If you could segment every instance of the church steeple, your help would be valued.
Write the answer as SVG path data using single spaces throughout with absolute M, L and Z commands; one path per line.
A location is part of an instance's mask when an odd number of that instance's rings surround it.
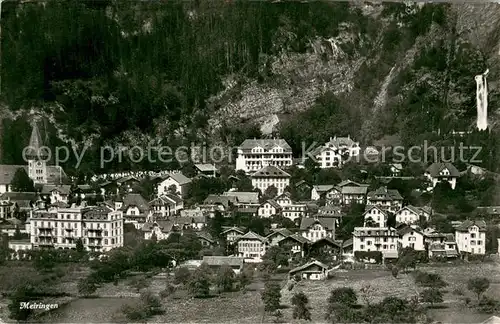
M 35 120 L 32 124 L 32 131 L 28 148 L 26 152 L 26 157 L 28 161 L 28 173 L 30 178 L 36 183 L 47 183 L 47 173 L 46 160 L 48 156 L 48 152 L 44 152 L 39 149 L 43 146 L 39 130 Z

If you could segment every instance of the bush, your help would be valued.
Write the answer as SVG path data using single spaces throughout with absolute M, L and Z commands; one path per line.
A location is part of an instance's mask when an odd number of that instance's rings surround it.
M 496 300 L 492 298 L 485 296 L 483 296 L 480 301 L 477 308 L 481 313 L 491 314 L 497 312 L 500 308 L 500 303 Z
M 429 273 L 421 271 L 416 271 L 415 274 L 415 282 L 419 285 L 423 287 L 438 288 L 446 287 L 447 283 L 443 281 L 440 275 L 438 274 Z
M 477 296 L 479 301 L 482 294 L 489 288 L 490 284 L 490 282 L 488 278 L 480 277 L 475 277 L 477 278 L 473 278 L 469 279 L 467 286 L 468 286 L 468 289 L 475 293 Z
M 191 273 L 188 268 L 184 267 L 181 267 L 177 269 L 175 273 L 174 278 L 175 283 L 179 284 L 179 283 L 183 284 L 187 284 L 189 281 L 191 277 Z
M 381 263 L 383 259 L 382 252 L 378 251 L 357 251 L 354 253 L 356 260 L 360 261 L 367 260 L 375 260 L 376 263 Z
M 453 295 L 461 296 L 465 294 L 464 293 L 462 289 L 460 288 L 455 288 L 452 292 Z

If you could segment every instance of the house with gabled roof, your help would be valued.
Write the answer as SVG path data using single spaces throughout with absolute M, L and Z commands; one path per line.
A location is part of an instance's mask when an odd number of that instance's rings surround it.
M 407 225 L 397 229 L 399 236 L 399 247 L 404 248 L 409 247 L 416 251 L 425 251 L 426 247 L 425 240 L 426 237 L 424 233 L 418 226 L 412 225 Z
M 182 197 L 186 197 L 191 183 L 191 179 L 187 177 L 180 172 L 173 172 L 164 176 L 162 181 L 159 182 L 157 186 L 157 195 L 163 195 L 167 193 L 176 193 Z M 174 190 L 175 188 L 175 192 L 171 192 Z
M 352 157 L 358 156 L 360 152 L 360 148 L 359 143 L 352 140 L 350 136 L 344 137 L 339 137 L 335 136 L 323 145 L 318 147 L 310 153 L 315 157 L 315 158 L 320 168 L 324 168 L 341 167 L 343 163 Z
M 368 189 L 367 185 L 356 186 L 358 185 L 346 185 L 341 187 L 342 203 L 344 205 L 350 205 L 355 203 L 360 204 L 364 204 L 366 201 L 366 197 Z
M 116 182 L 122 192 L 132 192 L 135 186 L 137 186 L 140 182 L 136 177 L 132 176 L 125 176 L 117 179 Z
M 71 192 L 71 186 L 69 185 L 43 185 L 41 190 L 40 193 L 41 198 L 45 200 L 50 198 L 50 200 L 52 203 L 61 201 L 66 203 L 68 202 L 68 198 Z
M 369 192 L 367 198 L 367 205 L 374 205 L 378 206 L 383 209 L 392 213 L 395 213 L 402 208 L 403 202 L 403 198 L 397 189 L 389 189 L 385 186 L 381 186 L 376 190 Z
M 290 270 L 289 275 L 290 280 L 297 276 L 304 280 L 322 280 L 327 279 L 328 273 L 328 266 L 318 261 L 314 260 L 303 265 Z
M 148 203 L 142 195 L 135 193 L 130 193 L 123 196 L 123 202 L 119 209 L 123 212 L 123 216 L 126 223 L 133 223 L 138 229 L 142 227 L 148 217 L 150 212 L 150 208 Z
M 258 208 L 257 215 L 262 218 L 267 218 L 272 217 L 272 216 L 281 214 L 282 207 L 273 199 L 269 199 L 261 204 Z
M 271 229 L 271 233 L 266 236 L 266 238 L 269 242 L 269 245 L 272 246 L 278 245 L 278 242 L 283 239 L 289 236 L 293 235 L 293 232 L 285 228 L 274 228 L 276 229 Z
M 411 224 L 417 224 L 422 216 L 427 222 L 430 217 L 430 213 L 427 208 L 417 207 L 410 205 L 406 205 L 408 206 L 403 207 L 395 213 L 396 221 L 398 223 Z
M 338 241 L 328 237 L 324 238 L 316 241 L 309 244 L 308 249 L 308 255 L 313 257 L 325 255 L 332 255 L 336 260 L 336 256 L 342 254 L 342 240 Z
M 196 234 L 203 248 L 209 248 L 213 247 L 216 243 L 216 242 L 210 233 L 202 231 L 203 232 L 197 232 Z
M 311 191 L 311 200 L 317 200 L 324 199 L 327 192 L 331 190 L 335 187 L 332 183 L 331 185 L 314 185 Z
M 335 239 L 335 218 L 316 217 L 312 218 L 301 218 L 300 231 L 302 236 L 313 242 L 323 238 L 328 237 Z
M 207 177 L 216 177 L 218 174 L 218 169 L 212 164 L 195 164 L 194 166 L 197 171 L 198 175 L 204 176 Z
M 269 187 L 274 186 L 277 190 L 278 195 L 283 194 L 285 188 L 289 186 L 291 176 L 286 172 L 274 166 L 267 166 L 257 171 L 251 175 L 251 179 L 253 187 L 259 189 L 264 194 Z
M 244 257 L 246 261 L 251 262 L 261 262 L 262 258 L 265 254 L 269 245 L 269 241 L 264 237 L 254 232 L 250 231 L 237 239 L 237 251 L 239 257 Z
M 357 251 L 365 252 L 380 251 L 384 259 L 392 259 L 398 257 L 398 243 L 399 235 L 396 229 L 388 227 L 355 227 L 353 234 L 353 251 L 356 255 Z
M 373 205 L 371 205 L 366 206 L 365 211 L 363 215 L 364 219 L 364 226 L 367 227 L 376 227 L 374 226 L 382 227 L 386 227 L 387 225 L 388 215 L 385 210 L 377 206 Z
M 275 198 L 275 200 L 281 209 L 281 215 L 295 222 L 298 219 L 307 215 L 308 208 L 306 203 L 302 202 L 297 202 L 293 201 L 289 192 L 284 192 L 284 193 Z
M 241 257 L 229 256 L 203 256 L 203 263 L 207 264 L 212 269 L 216 270 L 225 265 L 229 266 L 233 270 L 236 275 L 242 271 L 245 261 L 245 259 Z
M 141 231 L 143 232 L 145 240 L 151 240 L 154 235 L 157 240 L 166 240 L 174 230 L 174 222 L 170 220 L 157 220 L 153 222 L 147 222 L 142 226 Z
M 459 226 L 455 230 L 455 237 L 457 244 L 458 249 L 460 253 L 464 253 L 484 255 L 486 252 L 485 243 L 486 245 L 486 231 L 487 227 L 484 220 L 466 220 Z
M 179 196 L 169 193 L 158 197 L 149 202 L 149 206 L 152 213 L 152 215 L 155 219 L 162 218 L 166 218 L 178 214 L 181 209 L 182 211 L 183 205 L 183 200 Z
M 223 231 L 221 232 L 221 236 L 225 236 L 227 244 L 232 244 L 236 242 L 238 238 L 244 235 L 245 233 L 245 229 L 239 227 L 233 226 L 231 227 L 222 227 Z
M 246 139 L 237 149 L 236 170 L 242 170 L 248 173 L 255 172 L 268 166 L 273 166 L 281 168 L 289 167 L 293 164 L 292 155 L 292 149 L 286 141 L 282 139 Z
M 283 238 L 277 242 L 277 246 L 284 247 L 290 250 L 292 254 L 300 254 L 302 258 L 303 257 L 304 257 L 307 246 L 307 245 L 311 243 L 309 240 L 299 234 L 295 233 L 296 234 L 293 234 Z
M 434 188 L 439 182 L 446 181 L 449 183 L 452 189 L 455 189 L 457 180 L 460 176 L 460 173 L 456 167 L 452 163 L 444 162 L 435 162 L 430 165 L 426 170 L 424 174 L 432 183 L 432 188 Z
M 235 191 L 228 191 L 223 193 L 224 197 L 225 196 L 231 197 L 231 199 L 235 198 L 236 200 L 235 205 L 240 206 L 242 205 L 250 207 L 257 207 L 260 205 L 259 200 L 259 193 L 257 192 L 249 191 L 251 192 Z

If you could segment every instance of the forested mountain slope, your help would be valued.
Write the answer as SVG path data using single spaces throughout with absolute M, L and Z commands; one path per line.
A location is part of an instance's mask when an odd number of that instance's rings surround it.
M 259 129 L 265 133 L 277 132 L 298 149 L 300 141 L 321 141 L 335 134 L 353 136 L 368 144 L 384 135 L 397 134 L 406 145 L 422 143 L 423 138 L 446 142 L 446 137 L 436 138 L 436 131 L 446 134 L 453 130 L 467 130 L 475 127 L 475 76 L 489 69 L 491 131 L 498 135 L 498 120 L 500 61 L 500 4 L 388 4 L 325 2 L 199 1 L 138 2 L 118 1 L 57 1 L 31 3 L 5 2 L 2 9 L 2 140 L 1 159 L 3 163 L 18 163 L 29 132 L 26 124 L 30 112 L 43 116 L 46 139 L 54 146 L 60 141 L 89 142 L 94 148 L 106 143 L 136 144 L 151 141 L 175 146 L 187 141 L 218 142 L 234 145 L 247 136 L 259 136 Z M 483 143 L 491 152 L 496 145 L 492 139 L 499 136 L 486 136 Z M 89 160 L 87 171 L 95 167 Z

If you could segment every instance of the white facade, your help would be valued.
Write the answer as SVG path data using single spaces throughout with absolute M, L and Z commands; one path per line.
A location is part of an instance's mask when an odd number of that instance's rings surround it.
M 277 190 L 277 194 L 280 195 L 284 193 L 284 189 L 289 186 L 290 180 L 290 175 L 283 171 L 277 168 L 273 167 L 267 167 L 258 171 L 251 176 L 252 186 L 260 190 L 263 195 L 269 187 L 274 186 Z M 267 170 L 271 170 L 271 172 L 267 172 Z
M 52 207 L 47 210 L 41 209 L 34 211 L 30 220 L 30 234 L 31 242 L 35 248 L 42 247 L 49 247 L 71 249 L 76 248 L 76 239 L 81 238 L 84 246 L 87 250 L 103 252 L 108 251 L 113 248 L 123 246 L 123 216 L 121 211 L 114 211 L 107 207 L 78 207 L 62 208 Z
M 324 238 L 330 238 L 334 239 L 335 237 L 334 229 L 327 228 L 325 225 L 318 222 L 310 226 L 306 229 L 302 231 L 302 236 L 312 242 L 315 242 Z
M 248 173 L 257 171 L 265 167 L 270 165 L 282 168 L 291 166 L 293 162 L 292 157 L 292 151 L 289 145 L 283 139 L 271 139 L 267 140 L 263 139 L 245 140 L 240 146 L 237 151 L 236 166 L 236 170 L 242 170 Z
M 302 203 L 297 203 L 293 201 L 288 193 L 285 193 L 280 196 L 278 196 L 275 200 L 281 207 L 282 216 L 294 221 L 299 218 L 306 216 L 307 205 Z
M 426 220 L 429 220 L 429 214 L 423 210 L 418 207 L 408 206 L 406 206 L 397 211 L 395 215 L 396 219 L 396 222 L 402 224 L 415 224 L 419 222 L 421 216 L 425 217 Z
M 279 210 L 276 205 L 268 201 L 259 206 L 257 213 L 259 217 L 268 218 L 272 216 L 277 214 L 278 210 Z
M 262 258 L 265 254 L 267 250 L 268 244 L 267 240 L 261 236 L 252 232 L 248 232 L 248 233 L 240 237 L 237 242 L 237 246 L 238 256 L 246 259 L 250 259 L 256 262 L 261 262 Z
M 404 234 L 401 235 L 399 241 L 401 245 L 402 248 L 410 247 L 416 251 L 425 251 L 425 237 L 422 232 L 419 231 L 413 228 L 406 230 Z
M 386 227 L 387 225 L 387 221 L 388 217 L 386 213 L 381 209 L 376 206 L 370 206 L 372 207 L 367 207 L 367 208 L 364 214 L 364 225 L 366 228 L 367 224 L 367 222 L 370 218 L 374 223 L 378 224 L 378 227 Z
M 187 193 L 187 186 L 181 184 L 172 178 L 170 177 L 169 177 L 159 183 L 157 187 L 157 192 L 158 196 L 164 195 L 170 193 L 171 193 L 169 189 L 171 186 L 175 186 L 176 190 L 176 193 L 178 193 L 182 196 L 185 196 Z
M 345 160 L 355 157 L 359 156 L 360 152 L 360 147 L 358 142 L 354 142 L 350 137 L 337 137 L 335 136 L 326 143 L 316 152 L 315 157 L 320 168 L 324 168 L 341 167 Z
M 480 229 L 477 225 L 473 225 L 469 227 L 467 231 L 456 231 L 455 236 L 459 252 L 463 252 L 482 255 L 485 254 L 486 235 L 486 231 Z
M 353 252 L 360 251 L 370 252 L 371 251 L 379 251 L 383 254 L 397 254 L 398 250 L 398 234 L 395 229 L 386 227 L 382 228 L 370 227 L 355 227 L 353 234 Z

